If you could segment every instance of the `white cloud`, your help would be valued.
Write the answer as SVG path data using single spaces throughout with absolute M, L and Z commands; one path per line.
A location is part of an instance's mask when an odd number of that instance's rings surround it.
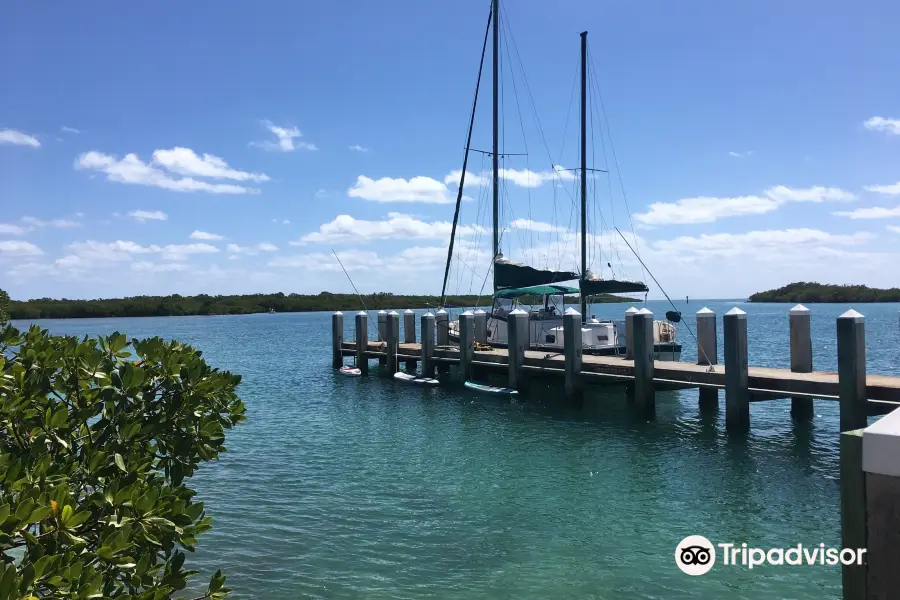
M 349 150 L 364 153 L 366 153 L 370 151 L 370 149 L 357 144 L 356 144 L 349 146 Z
M 183 261 L 190 255 L 218 253 L 219 249 L 209 244 L 203 243 L 156 245 L 144 246 L 131 241 L 100 242 L 92 240 L 77 242 L 68 245 L 69 254 L 55 261 L 56 266 L 71 270 L 87 270 L 107 265 L 111 263 L 120 263 L 132 261 L 136 255 L 159 254 L 164 260 Z
M 25 233 L 31 229 L 29 228 L 25 228 L 18 225 L 5 223 L 0 223 L 0 234 L 15 235 L 21 235 Z
M 221 240 L 225 239 L 224 236 L 212 233 L 202 231 L 198 230 L 194 230 L 190 235 L 190 239 L 198 240 L 211 241 Z
M 892 195 L 890 196 L 900 195 L 900 182 L 894 184 L 888 185 L 875 185 L 865 186 L 864 190 L 885 195 Z
M 851 211 L 841 211 L 832 213 L 836 216 L 844 217 L 855 220 L 864 219 L 880 219 L 896 217 L 900 217 L 900 205 L 892 208 L 878 207 L 862 208 Z
M 765 191 L 765 195 L 774 200 L 781 202 L 811 202 L 818 203 L 826 201 L 852 201 L 856 199 L 855 195 L 839 188 L 816 186 L 809 188 L 789 188 L 785 186 L 777 186 L 769 188 Z
M 668 240 L 659 240 L 650 244 L 653 251 L 662 255 L 706 257 L 733 257 L 741 255 L 762 256 L 768 254 L 784 256 L 790 254 L 789 248 L 804 247 L 820 247 L 833 245 L 844 246 L 855 246 L 863 244 L 875 238 L 874 234 L 862 232 L 846 235 L 829 233 L 819 230 L 804 228 L 779 230 L 762 230 L 736 234 L 725 233 L 700 235 L 695 237 L 683 236 Z
M 887 133 L 891 135 L 900 135 L 900 119 L 885 118 L 880 116 L 876 116 L 864 121 L 864 128 L 874 131 L 878 131 Z
M 896 233 L 900 233 L 900 226 L 896 226 L 890 225 L 885 228 L 890 231 Z
M 490 174 L 477 174 L 467 170 L 464 185 L 467 186 L 479 187 L 488 184 Z M 445 184 L 449 186 L 458 187 L 462 174 L 462 170 L 458 169 L 450 172 L 443 180 Z
M 764 195 L 756 195 L 720 198 L 716 197 L 701 197 L 681 199 L 672 203 L 656 202 L 651 204 L 647 212 L 635 214 L 635 219 L 646 225 L 710 223 L 722 218 L 745 215 L 757 215 L 771 212 L 787 202 L 803 202 L 848 201 L 856 199 L 854 195 L 839 188 L 817 186 L 809 188 L 791 188 L 784 186 L 775 186 L 765 190 Z
M 740 152 L 729 151 L 728 154 L 733 157 L 740 158 L 746 157 L 751 155 L 755 152 L 751 150 L 750 151 Z
M 297 127 L 284 127 L 278 126 L 269 121 L 263 121 L 263 125 L 277 138 L 277 142 L 268 141 L 256 142 L 251 142 L 250 145 L 262 148 L 268 150 L 287 152 L 299 149 L 306 150 L 319 150 L 314 144 L 299 140 L 303 135 Z
M 509 224 L 513 228 L 527 230 L 539 233 L 562 232 L 566 231 L 565 227 L 556 226 L 548 223 L 534 221 L 527 219 L 516 219 Z
M 161 211 L 154 211 L 136 210 L 128 213 L 128 216 L 140 222 L 145 222 L 149 220 L 158 220 L 163 221 L 168 219 L 167 214 Z
M 656 202 L 651 204 L 647 212 L 635 214 L 635 219 L 642 223 L 649 225 L 710 223 L 722 218 L 743 215 L 768 213 L 778 208 L 779 202 L 767 197 L 755 196 L 744 196 L 729 198 L 703 197 L 681 199 L 673 203 Z
M 62 126 L 59 131 L 66 133 L 74 134 L 76 135 L 81 133 L 82 132 L 78 129 L 66 126 Z
M 46 221 L 30 216 L 22 217 L 21 221 L 31 226 L 31 229 L 43 227 L 64 228 L 74 228 L 82 226 L 80 222 L 68 219 L 53 219 Z
M 21 241 L 5 240 L 0 242 L 0 258 L 17 258 L 39 256 L 44 254 L 42 250 L 37 246 L 29 242 Z
M 333 221 L 321 225 L 319 231 L 303 235 L 299 241 L 291 242 L 291 245 L 304 245 L 310 243 L 366 242 L 381 239 L 445 239 L 449 240 L 452 223 L 444 221 L 426 222 L 409 215 L 398 213 L 389 213 L 387 220 L 375 221 L 356 219 L 349 215 L 338 215 Z M 458 237 L 484 232 L 484 227 L 460 225 L 456 228 Z
M 266 174 L 245 172 L 233 169 L 220 157 L 205 153 L 201 156 L 197 155 L 191 148 L 175 147 L 171 149 L 154 151 L 151 162 L 165 169 L 171 173 L 187 176 L 212 178 L 217 179 L 229 179 L 239 181 L 265 182 L 271 180 Z
M 312 253 L 288 257 L 279 257 L 272 260 L 268 263 L 269 266 L 283 268 L 297 268 L 310 271 L 340 271 L 341 267 L 333 254 L 317 253 Z M 384 264 L 375 252 L 350 250 L 336 253 L 347 272 L 366 270 Z
M 200 191 L 217 194 L 238 194 L 259 193 L 258 189 L 223 183 L 212 183 L 195 179 L 191 177 L 176 177 L 154 164 L 145 163 L 134 153 L 126 154 L 122 159 L 95 151 L 81 154 L 75 161 L 75 168 L 97 171 L 105 174 L 109 181 L 129 184 L 146 185 L 179 192 L 193 192 Z M 178 168 L 185 167 L 181 164 Z
M 228 252 L 234 254 L 257 255 L 261 252 L 273 252 L 278 250 L 278 247 L 270 243 L 263 242 L 252 246 L 242 246 L 235 244 L 228 244 L 226 248 Z
M 290 224 L 290 220 L 286 219 L 274 219 L 273 217 L 272 222 L 277 224 L 288 225 Z
M 317 199 L 327 198 L 328 194 L 327 190 L 323 189 L 320 189 L 316 191 L 315 196 Z
M 132 263 L 131 268 L 136 271 L 143 272 L 180 272 L 188 270 L 188 266 L 182 263 L 153 263 L 149 261 L 140 261 L 138 262 Z
M 16 130 L 8 129 L 0 130 L 0 144 L 7 144 L 28 146 L 34 148 L 38 148 L 42 145 L 35 137 Z
M 189 244 L 170 244 L 162 247 L 157 251 L 161 252 L 163 259 L 181 261 L 186 260 L 188 256 L 198 254 L 210 254 L 219 252 L 218 248 L 209 244 L 203 243 L 191 243 Z
M 499 177 L 510 181 L 516 185 L 521 187 L 532 188 L 538 187 L 547 182 L 556 181 L 571 181 L 575 179 L 575 171 L 567 170 L 560 166 L 554 166 L 553 170 L 544 172 L 537 172 L 526 169 L 519 170 L 513 169 L 499 169 Z
M 442 183 L 429 177 L 419 176 L 409 179 L 384 177 L 376 181 L 361 174 L 355 184 L 348 191 L 349 196 L 377 202 L 416 202 L 436 204 L 446 204 L 455 202 L 448 196 L 447 187 Z

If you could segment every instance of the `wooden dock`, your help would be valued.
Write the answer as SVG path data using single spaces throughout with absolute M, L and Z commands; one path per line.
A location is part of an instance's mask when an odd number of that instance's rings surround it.
M 358 366 L 367 374 L 369 359 L 376 359 L 387 367 L 388 373 L 397 371 L 401 362 L 411 367 L 421 363 L 423 375 L 455 367 L 464 380 L 490 373 L 507 374 L 510 386 L 525 390 L 531 377 L 549 377 L 564 381 L 567 394 L 580 395 L 584 385 L 624 382 L 629 398 L 648 411 L 654 410 L 656 389 L 699 388 L 701 409 L 717 407 L 720 389 L 725 391 L 727 429 L 748 429 L 750 402 L 791 397 L 794 417 L 811 419 L 813 398 L 840 402 L 842 432 L 866 426 L 867 416 L 885 414 L 900 406 L 900 377 L 865 374 L 864 317 L 851 310 L 837 319 L 839 371 L 835 372 L 813 372 L 808 310 L 801 306 L 791 309 L 791 369 L 751 367 L 747 364 L 746 314 L 736 308 L 724 316 L 725 336 L 725 364 L 716 364 L 715 314 L 705 308 L 697 314 L 699 364 L 652 360 L 652 313 L 625 313 L 632 320 L 633 339 L 626 340 L 633 359 L 582 354 L 579 336 L 566 333 L 579 331 L 581 316 L 571 308 L 564 317 L 564 352 L 527 351 L 528 341 L 515 334 L 527 330 L 527 313 L 509 313 L 510 338 L 509 349 L 475 350 L 475 343 L 485 340 L 472 312 L 460 315 L 460 346 L 450 345 L 446 331 L 447 313 L 421 315 L 422 344 L 415 341 L 415 317 L 409 310 L 404 316 L 405 341 L 401 343 L 398 313 L 379 315 L 379 343 L 366 340 L 364 344 L 343 341 L 343 314 L 333 315 L 334 368 L 344 365 L 344 356 L 356 356 Z M 356 332 L 368 332 L 367 312 L 356 315 Z

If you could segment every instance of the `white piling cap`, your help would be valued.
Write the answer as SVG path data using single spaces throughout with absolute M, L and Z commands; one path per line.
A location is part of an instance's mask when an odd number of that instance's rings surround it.
M 358 312 L 357 315 L 361 315 L 368 316 L 368 313 L 366 311 L 362 311 L 362 310 Z
M 864 319 L 864 315 L 861 314 L 853 309 L 849 309 L 849 310 L 839 316 L 838 318 L 859 319 Z
M 396 311 L 392 311 L 389 313 L 387 313 L 391 316 L 399 316 L 397 312 Z
M 404 314 L 414 314 L 414 311 L 410 309 L 406 309 L 404 312 Z
M 696 315 L 700 317 L 714 317 L 715 315 L 714 311 L 713 311 L 707 307 L 704 307 L 697 311 Z
M 474 316 L 474 314 L 472 311 L 468 310 L 464 312 L 463 312 L 461 316 Z
M 648 315 L 653 315 L 652 311 L 651 311 L 645 307 L 644 307 L 637 311 L 637 314 L 641 314 L 645 315 L 650 314 Z
M 443 314 L 447 314 L 447 311 L 445 309 L 441 308 L 437 313 L 439 315 Z
M 810 313 L 809 309 L 801 304 L 797 304 L 797 305 L 790 309 L 789 314 L 792 315 L 801 315 Z
M 512 315 L 526 315 L 529 314 L 525 311 L 521 309 L 517 308 L 507 314 Z
M 735 306 L 725 314 L 728 315 L 746 315 L 747 313 L 741 309 Z
M 628 314 L 632 314 L 637 313 L 640 311 L 638 309 L 633 306 L 632 306 L 626 310 L 625 313 Z
M 565 310 L 564 314 L 567 315 L 573 315 L 580 316 L 580 314 L 575 308 L 571 307 L 570 307 Z
M 483 310 L 479 308 L 480 309 L 476 309 L 474 312 L 475 315 L 480 315 L 485 314 L 487 313 Z
M 335 311 L 337 312 L 333 313 L 333 316 L 343 316 L 343 312 L 339 311 Z
M 379 310 L 378 312 L 379 316 L 381 314 L 387 314 L 385 310 Z
M 427 317 L 434 318 L 435 316 L 432 312 L 428 311 L 422 316 Z

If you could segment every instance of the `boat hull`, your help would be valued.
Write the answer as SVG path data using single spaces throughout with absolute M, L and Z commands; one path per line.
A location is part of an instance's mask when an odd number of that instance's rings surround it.
M 654 361 L 680 361 L 682 348 L 681 344 L 674 342 L 659 342 L 654 345 Z M 594 348 L 586 347 L 582 348 L 582 354 L 596 356 L 619 356 L 624 357 L 626 353 L 625 345 Z M 563 346 L 556 344 L 530 344 L 529 350 L 538 351 L 563 353 Z M 496 348 L 506 349 L 508 344 L 497 342 L 490 342 L 486 345 Z M 455 344 L 459 344 L 459 338 L 451 332 L 449 336 L 450 341 Z

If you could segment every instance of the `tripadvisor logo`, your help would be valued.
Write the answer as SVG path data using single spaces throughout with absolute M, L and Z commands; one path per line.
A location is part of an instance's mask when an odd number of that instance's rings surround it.
M 750 547 L 746 544 L 724 543 L 714 544 L 702 536 L 692 535 L 682 540 L 675 549 L 675 561 L 680 570 L 689 575 L 696 576 L 709 572 L 716 563 L 717 555 L 716 548 L 719 548 L 722 566 L 742 566 L 751 569 L 764 564 L 797 566 L 804 565 L 816 565 L 835 566 L 839 564 L 846 565 L 863 565 L 866 549 L 840 548 L 827 547 L 823 544 L 809 547 L 801 544 L 788 548 L 774 548 L 766 549 Z

